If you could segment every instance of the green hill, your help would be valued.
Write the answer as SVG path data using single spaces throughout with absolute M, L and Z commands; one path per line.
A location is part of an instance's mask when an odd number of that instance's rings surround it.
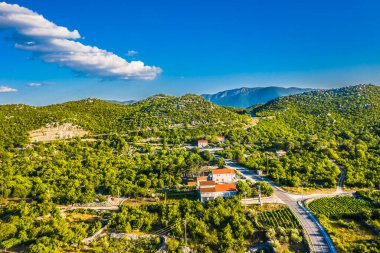
M 155 135 L 166 135 L 171 131 L 180 131 L 185 132 L 187 136 L 202 135 L 224 132 L 225 128 L 238 127 L 248 122 L 248 117 L 239 115 L 219 106 L 213 104 L 196 95 L 187 95 L 180 97 L 176 97 L 161 95 L 157 95 L 132 105 L 120 105 L 96 99 L 88 99 L 60 104 L 38 107 L 23 105 L 8 105 L 0 106 L 0 147 L 6 147 L 21 146 L 28 142 L 28 132 L 43 127 L 47 124 L 56 123 L 70 123 L 82 127 L 93 135 L 113 133 L 150 136 L 154 131 Z M 177 134 L 185 138 L 183 134 Z
M 380 187 L 380 87 L 372 85 L 360 85 L 356 86 L 327 90 L 315 91 L 279 98 L 261 106 L 249 108 L 252 113 L 258 117 L 271 117 L 266 120 L 261 120 L 260 124 L 252 131 L 260 142 L 265 146 L 277 149 L 285 149 L 289 154 L 302 152 L 304 156 L 314 153 L 326 155 L 348 169 L 346 183 L 351 186 L 364 187 L 373 186 Z M 307 168 L 299 169 L 300 174 L 307 174 Z M 289 168 L 294 176 L 295 171 Z

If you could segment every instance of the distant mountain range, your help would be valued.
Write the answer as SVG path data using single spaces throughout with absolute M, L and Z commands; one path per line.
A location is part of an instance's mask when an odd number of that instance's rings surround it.
M 303 88 L 291 87 L 289 88 L 277 87 L 271 86 L 273 87 L 263 87 L 249 88 L 245 87 L 229 90 L 219 92 L 215 94 L 206 94 L 200 95 L 207 100 L 212 102 L 218 105 L 236 107 L 248 107 L 253 105 L 262 104 L 274 99 L 285 96 L 302 93 L 315 90 L 310 88 Z
M 261 87 L 251 88 L 245 87 L 229 90 L 219 92 L 215 94 L 202 94 L 201 96 L 207 100 L 221 106 L 227 106 L 244 108 L 259 104 L 262 104 L 274 99 L 285 96 L 302 93 L 315 90 L 310 88 L 301 88 L 293 87 L 287 88 L 271 86 L 272 87 Z M 109 102 L 116 104 L 126 105 L 130 105 L 138 102 L 138 100 L 129 100 L 125 101 L 111 100 L 105 100 Z
M 133 104 L 139 101 L 135 100 L 129 100 L 125 101 L 109 100 L 105 100 L 108 102 L 116 104 L 127 105 Z

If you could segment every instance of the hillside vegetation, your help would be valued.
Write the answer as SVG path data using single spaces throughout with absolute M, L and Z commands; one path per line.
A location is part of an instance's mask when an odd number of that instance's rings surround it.
M 263 105 L 249 108 L 248 110 L 259 119 L 259 124 L 245 131 L 232 131 L 227 137 L 236 146 L 225 150 L 222 154 L 226 157 L 231 157 L 250 168 L 263 170 L 270 177 L 281 184 L 296 187 L 303 185 L 309 187 L 335 187 L 340 171 L 336 164 L 347 170 L 345 185 L 355 187 L 380 187 L 380 87 L 372 85 L 360 85 L 336 89 L 315 91 L 279 98 Z M 286 150 L 286 155 L 282 157 L 276 157 L 275 150 Z
M 182 142 L 195 136 L 216 133 L 234 127 L 240 127 L 247 123 L 249 117 L 238 115 L 228 110 L 213 104 L 196 95 L 187 95 L 180 97 L 176 97 L 161 95 L 157 95 L 132 105 L 120 105 L 96 99 L 88 99 L 41 107 L 22 105 L 10 105 L 0 106 L 0 147 L 10 148 L 23 146 L 29 142 L 28 137 L 29 131 L 36 130 L 44 127 L 48 124 L 59 124 L 68 123 L 79 126 L 95 135 L 114 133 L 143 136 L 143 137 L 158 136 L 168 137 L 170 142 Z

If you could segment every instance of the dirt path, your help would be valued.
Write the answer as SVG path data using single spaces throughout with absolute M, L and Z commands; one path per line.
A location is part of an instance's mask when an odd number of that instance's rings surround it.
M 344 191 L 343 189 L 345 177 L 346 177 L 346 169 L 345 169 L 341 166 L 340 166 L 337 164 L 336 164 L 335 160 L 330 160 L 333 165 L 338 166 L 338 169 L 339 167 L 341 174 L 340 172 L 340 176 L 337 182 L 337 188 L 335 192 L 336 194 L 343 193 Z

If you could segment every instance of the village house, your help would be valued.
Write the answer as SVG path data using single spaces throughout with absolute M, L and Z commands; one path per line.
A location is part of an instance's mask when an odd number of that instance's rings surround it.
M 198 189 L 200 200 L 203 202 L 207 200 L 211 200 L 220 197 L 228 197 L 233 196 L 237 194 L 236 184 L 232 182 L 234 182 L 235 176 L 235 169 L 226 168 L 224 169 L 215 169 L 211 170 L 210 176 L 200 176 L 196 178 Z
M 219 142 L 223 142 L 224 144 L 225 141 L 225 137 L 223 136 L 218 136 L 218 140 Z
M 208 140 L 198 140 L 197 143 L 198 148 L 204 148 L 208 146 L 209 144 L 208 145 Z
M 224 169 L 216 169 L 212 170 L 212 180 L 216 182 L 216 183 L 233 182 L 235 178 L 235 170 L 233 169 L 226 168 Z
M 282 150 L 278 150 L 277 149 L 276 154 L 278 157 L 282 157 L 282 156 L 286 155 L 286 151 Z
M 200 197 L 200 201 L 203 202 L 208 200 L 212 200 L 218 197 L 222 197 L 222 198 L 234 196 L 238 193 L 237 192 L 236 184 L 232 183 L 226 184 L 215 184 L 214 182 L 214 185 L 210 184 L 205 187 L 200 187 L 199 192 Z M 211 182 L 213 181 L 208 181 Z

